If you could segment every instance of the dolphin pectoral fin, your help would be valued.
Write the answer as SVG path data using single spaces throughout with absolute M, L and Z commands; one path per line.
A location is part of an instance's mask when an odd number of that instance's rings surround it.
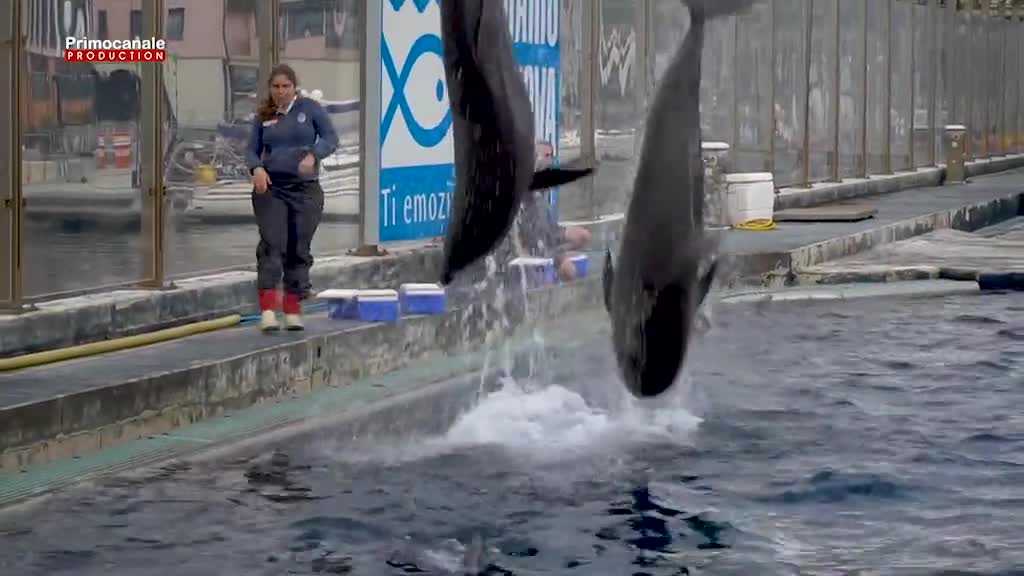
M 609 313 L 612 311 L 611 298 L 612 289 L 614 277 L 614 270 L 610 250 L 606 248 L 606 256 L 602 279 L 604 304 L 606 309 Z
M 548 168 L 534 172 L 529 188 L 530 191 L 542 190 L 556 187 L 568 184 L 589 175 L 593 172 L 593 168 Z
M 703 277 L 700 280 L 698 287 L 698 306 L 703 303 L 713 283 L 717 270 L 718 264 L 718 260 L 716 259 L 712 261 Z

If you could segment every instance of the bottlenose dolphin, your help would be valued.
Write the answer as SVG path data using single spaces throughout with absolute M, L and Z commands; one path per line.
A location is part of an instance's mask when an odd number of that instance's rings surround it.
M 457 273 L 492 251 L 508 233 L 527 192 L 567 184 L 591 173 L 592 168 L 548 168 L 535 172 L 534 118 L 525 81 L 514 59 L 513 44 L 503 2 L 496 0 L 441 0 L 440 5 L 443 60 L 453 124 L 455 167 L 455 189 L 444 247 L 442 283 L 449 284 Z
M 699 105 L 704 26 L 709 18 L 736 13 L 752 4 L 756 0 L 681 0 L 690 10 L 690 29 L 663 76 L 648 115 L 633 193 L 627 212 L 618 258 L 614 265 L 608 249 L 603 274 L 604 301 L 612 322 L 612 340 L 618 367 L 627 389 L 638 398 L 660 395 L 672 385 L 684 362 L 695 317 L 711 286 L 717 266 L 715 243 L 703 233 L 703 177 Z

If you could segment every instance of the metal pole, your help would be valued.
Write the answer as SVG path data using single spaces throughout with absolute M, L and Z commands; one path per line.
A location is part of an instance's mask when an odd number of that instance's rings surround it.
M 732 109 L 733 129 L 731 149 L 735 158 L 739 149 L 740 132 L 739 109 L 739 92 L 737 79 L 740 68 L 740 43 L 739 39 L 740 31 L 740 20 L 741 16 L 738 14 L 733 17 L 733 57 L 732 61 L 733 77 L 733 88 Z
M 776 55 L 775 24 L 775 4 L 774 0 L 768 0 L 769 15 L 770 59 L 770 64 L 771 68 L 769 85 L 770 89 L 771 123 L 771 128 L 769 136 L 769 150 L 768 171 L 772 173 L 775 186 L 778 187 L 778 180 L 775 168 L 775 137 L 777 129 L 777 123 L 778 119 L 776 114 L 775 97 L 775 89 L 776 67 L 775 59 Z
M 883 166 L 883 174 L 893 174 L 892 161 L 892 88 L 893 79 L 892 68 L 894 47 L 893 42 L 893 31 L 892 27 L 894 0 L 885 2 L 886 27 L 887 38 L 886 75 L 887 79 L 886 86 L 886 104 L 884 108 L 885 118 L 884 143 L 883 147 L 885 156 Z
M 1008 29 L 1012 17 L 1011 0 L 1004 0 L 1003 9 L 998 17 L 1000 32 L 999 49 L 1001 53 L 1002 63 L 1002 73 L 1000 77 L 1000 97 L 998 105 L 998 114 L 997 145 L 1000 155 L 1006 155 L 1008 151 L 1008 128 L 1006 120 L 1007 108 L 1006 104 L 1009 85 L 1008 80 L 1012 77 L 1009 70 Z
M 813 0 L 806 0 L 802 1 L 803 16 L 802 20 L 804 32 L 802 49 L 804 58 L 804 67 L 803 122 L 802 165 L 801 186 L 810 187 L 810 123 L 809 119 L 810 105 L 810 70 L 812 62 L 811 49 L 813 30 Z
M 144 242 L 143 247 L 144 278 L 141 283 L 143 287 L 159 289 L 164 287 L 165 271 L 165 192 L 163 182 L 163 167 L 162 122 L 164 109 L 163 90 L 163 63 L 141 64 L 141 105 L 140 118 L 141 138 L 140 143 Z M 162 37 L 165 6 L 164 0 L 151 0 L 142 4 L 143 37 Z
M 868 172 L 868 158 L 867 154 L 868 146 L 868 130 L 867 132 L 869 111 L 868 106 L 868 34 L 870 30 L 869 19 L 868 1 L 862 2 L 863 10 L 862 55 L 862 76 L 861 139 L 861 163 L 859 176 L 866 179 Z
M 22 20 L 20 0 L 0 0 L 0 19 L 0 81 L 7 83 L 10 87 L 7 92 L 10 96 L 0 100 L 3 105 L 0 109 L 0 161 L 8 165 L 9 169 L 0 174 L 0 256 L 0 310 L 7 312 L 23 312 L 29 309 L 23 305 L 23 232 L 22 228 L 25 205 L 22 194 L 21 179 L 22 160 L 21 149 L 21 119 L 22 95 L 23 37 L 20 25 Z
M 938 29 L 939 21 L 938 0 L 929 0 L 927 7 L 928 19 L 928 44 L 930 48 L 928 52 L 930 56 L 929 69 L 930 76 L 928 84 L 929 95 L 928 100 L 929 104 L 928 119 L 928 166 L 936 166 L 936 126 L 938 115 L 938 77 L 940 70 L 940 47 L 938 43 Z
M 983 0 L 982 13 L 982 42 L 983 48 L 979 60 L 979 64 L 982 68 L 983 83 L 980 85 L 986 97 L 983 99 L 982 118 L 983 132 L 984 136 L 982 141 L 984 157 L 992 157 L 991 142 L 991 88 L 992 82 L 990 60 L 992 56 L 991 51 L 991 31 L 992 21 L 990 0 Z
M 360 73 L 360 197 L 359 230 L 360 246 L 349 253 L 359 256 L 376 256 L 386 254 L 380 247 L 379 203 L 380 187 L 381 54 L 381 44 L 383 8 L 382 1 L 372 0 L 362 4 L 361 16 L 362 26 Z
M 833 36 L 835 40 L 834 59 L 834 81 L 832 95 L 832 104 L 833 116 L 832 120 L 833 138 L 833 163 L 831 180 L 837 182 L 841 181 L 841 175 L 840 125 L 840 108 L 841 100 L 840 96 L 841 88 L 841 33 L 840 14 L 841 10 L 839 0 L 835 2 L 833 25 Z
M 914 149 L 916 99 L 916 85 L 915 78 L 918 68 L 916 60 L 917 56 L 917 50 L 915 49 L 917 28 L 914 8 L 915 4 L 910 4 L 910 27 L 909 34 L 911 39 L 910 44 L 910 55 L 911 71 L 909 75 L 910 95 L 910 112 L 908 136 L 908 144 L 909 170 L 916 170 L 916 162 Z

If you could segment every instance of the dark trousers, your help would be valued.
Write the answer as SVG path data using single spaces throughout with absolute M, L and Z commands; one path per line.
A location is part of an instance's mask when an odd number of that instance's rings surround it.
M 284 290 L 305 300 L 312 286 L 309 279 L 309 271 L 313 263 L 311 243 L 321 218 L 324 206 L 324 193 L 318 182 L 312 181 L 279 185 L 275 181 L 265 193 L 252 193 L 252 201 L 260 237 L 257 249 L 258 290 L 274 290 L 283 282 Z

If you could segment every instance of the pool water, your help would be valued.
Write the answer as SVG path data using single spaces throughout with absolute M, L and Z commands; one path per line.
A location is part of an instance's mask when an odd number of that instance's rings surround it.
M 623 395 L 605 335 L 581 324 L 582 343 L 532 378 L 521 376 L 482 400 L 441 435 L 354 443 L 325 434 L 268 447 L 258 460 L 237 459 L 192 466 L 169 466 L 148 475 L 109 479 L 0 516 L 0 574 L 148 575 L 191 574 L 728 574 L 1011 574 L 1024 572 L 1024 297 L 1017 293 L 936 298 L 734 306 L 713 311 L 714 327 L 695 348 L 685 379 L 668 396 L 641 404 Z

